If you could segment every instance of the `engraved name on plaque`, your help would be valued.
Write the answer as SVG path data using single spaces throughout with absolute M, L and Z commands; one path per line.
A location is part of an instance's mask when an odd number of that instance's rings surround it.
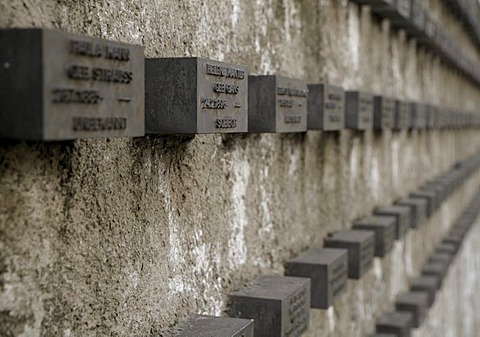
M 168 336 L 181 337 L 254 337 L 254 324 L 252 319 L 245 319 L 225 317 L 220 317 L 200 315 L 194 315 L 184 322 L 183 322 L 177 326 L 174 331 L 169 333 Z M 179 331 L 176 334 L 175 331 Z
M 311 279 L 311 304 L 312 308 L 326 309 L 334 304 L 334 300 L 346 289 L 347 279 L 347 250 L 330 248 L 316 249 L 313 248 L 288 261 L 285 265 L 285 275 L 289 276 L 306 277 Z
M 341 231 L 333 233 L 324 239 L 324 246 L 328 248 L 336 248 L 347 249 L 348 253 L 348 278 L 359 279 L 372 267 L 375 250 L 375 232 L 366 230 L 348 230 L 346 231 Z
M 251 75 L 249 78 L 249 119 L 248 128 L 249 132 L 281 133 L 296 132 L 305 132 L 307 129 L 307 106 L 308 90 L 307 85 L 304 81 L 278 75 Z
M 346 91 L 345 118 L 345 126 L 352 129 L 361 130 L 371 129 L 373 126 L 373 95 L 367 93 L 355 91 Z
M 385 129 L 390 129 L 394 127 L 395 117 L 395 100 L 384 96 L 374 96 L 374 128 L 378 130 Z
M 306 278 L 274 276 L 260 276 L 250 283 L 246 285 L 238 291 L 232 293 L 229 298 L 230 316 L 234 317 L 254 319 L 254 324 L 255 336 L 274 337 L 300 337 L 307 329 L 309 324 L 310 306 L 310 279 Z
M 2 95 L 0 102 L 0 137 L 7 138 L 41 140 L 63 140 L 83 138 L 119 137 L 127 136 L 132 137 L 144 136 L 144 55 L 142 46 L 133 45 L 84 36 L 48 29 L 34 28 L 30 29 L 4 29 L 0 30 L 0 80 Z
M 309 130 L 339 131 L 345 127 L 345 94 L 343 88 L 341 87 L 325 84 L 309 84 L 308 87 L 309 92 L 308 99 L 308 121 L 307 126 Z
M 239 133 L 247 131 L 248 115 L 248 102 L 247 98 L 248 90 L 248 72 L 247 67 L 203 58 L 191 57 L 187 58 L 154 58 L 145 60 L 146 83 L 145 108 L 145 126 L 147 134 L 199 134 L 222 133 Z

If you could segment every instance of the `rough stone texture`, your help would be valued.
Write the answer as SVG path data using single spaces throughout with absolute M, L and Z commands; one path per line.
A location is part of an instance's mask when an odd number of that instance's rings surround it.
M 320 245 L 327 231 L 350 227 L 352 219 L 370 214 L 375 206 L 387 204 L 404 195 L 421 183 L 480 150 L 478 131 L 364 132 L 343 131 L 339 133 L 310 132 L 306 134 L 210 135 L 191 137 L 154 137 L 50 143 L 0 141 L 0 335 L 38 336 L 157 335 L 193 313 L 223 314 L 227 294 L 261 273 L 283 273 L 283 262 L 305 248 Z M 371 17 L 367 6 L 362 9 L 344 0 L 224 1 L 150 0 L 93 1 L 9 0 L 0 2 L 0 26 L 49 27 L 145 45 L 147 56 L 203 56 L 247 65 L 252 73 L 278 73 L 315 82 L 326 81 L 346 87 L 470 109 L 480 106 L 479 89 L 447 67 L 400 32 L 391 32 L 388 21 L 379 22 Z M 376 259 L 374 267 L 361 281 L 349 281 L 348 289 L 335 307 L 325 311 L 313 310 L 309 336 L 360 336 L 373 328 L 375 319 L 392 306 L 396 293 L 404 290 L 440 237 L 480 184 L 478 173 L 438 211 L 422 229 L 410 232 L 384 260 Z M 446 281 L 442 295 L 418 336 L 475 336 L 480 305 L 475 299 L 480 281 L 479 250 L 480 233 L 477 225 L 452 268 L 459 273 Z M 474 55 L 469 39 L 438 0 L 427 1 L 438 17 L 453 27 L 461 44 Z M 469 307 L 453 311 L 467 298 Z M 469 273 L 465 260 L 476 272 Z

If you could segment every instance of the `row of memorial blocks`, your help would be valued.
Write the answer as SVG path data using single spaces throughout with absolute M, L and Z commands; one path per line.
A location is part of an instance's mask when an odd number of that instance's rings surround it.
M 464 54 L 458 44 L 445 27 L 434 18 L 422 4 L 425 0 L 350 0 L 360 5 L 370 5 L 373 14 L 382 18 L 389 19 L 393 28 L 404 29 L 408 36 L 416 39 L 419 44 L 424 46 L 429 49 L 478 84 L 480 84 L 480 69 L 476 63 Z M 478 6 L 475 1 L 467 0 L 444 0 L 444 2 L 454 10 L 458 16 L 463 19 L 463 23 L 469 28 L 469 33 L 477 47 L 480 47 L 480 25 L 478 19 L 474 13 Z
M 405 198 L 396 202 L 392 205 L 376 208 L 372 216 L 354 220 L 352 229 L 330 233 L 324 240 L 324 248 L 311 248 L 285 263 L 285 276 L 273 275 L 262 275 L 229 295 L 228 308 L 229 317 L 193 316 L 174 329 L 178 332 L 173 336 L 184 337 L 202 336 L 215 337 L 252 336 L 273 337 L 301 336 L 309 326 L 310 308 L 325 309 L 330 307 L 346 288 L 347 278 L 359 279 L 371 268 L 374 256 L 383 258 L 391 249 L 395 240 L 401 240 L 409 229 L 418 228 L 475 172 L 480 168 L 480 153 L 468 159 L 458 163 L 449 171 L 428 182 Z M 480 207 L 480 196 L 478 196 L 461 217 L 422 269 L 421 276 L 411 282 L 411 291 L 396 296 L 396 311 L 383 316 L 377 324 L 377 336 L 410 336 L 411 327 L 419 327 L 424 319 L 427 308 L 433 304 L 436 292 L 439 288 L 454 255 L 458 250 L 467 231 L 474 222 Z
M 59 140 L 96 137 L 114 137 L 119 136 L 136 137 L 148 134 L 175 134 L 261 132 L 305 132 L 309 130 L 337 131 L 346 128 L 358 130 L 377 129 L 419 129 L 480 127 L 480 118 L 478 114 L 417 102 L 410 102 L 358 91 L 345 91 L 340 87 L 327 84 L 308 84 L 303 80 L 277 75 L 249 75 L 247 67 L 203 58 L 144 58 L 143 47 L 47 29 L 34 28 L 30 29 L 0 29 L 0 44 L 7 47 L 0 49 L 0 138 L 43 140 Z

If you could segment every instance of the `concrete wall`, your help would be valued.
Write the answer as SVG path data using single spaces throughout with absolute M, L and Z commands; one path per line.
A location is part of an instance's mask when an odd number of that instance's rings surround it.
M 282 273 L 284 261 L 307 247 L 319 246 L 327 232 L 349 227 L 352 220 L 394 200 L 450 166 L 480 150 L 480 138 L 477 131 L 440 131 L 361 133 L 346 130 L 339 133 L 309 132 L 305 134 L 209 135 L 190 137 L 154 137 L 49 143 L 0 141 L 0 335 L 30 336 L 158 335 L 192 313 L 223 314 L 228 293 L 261 273 Z M 480 105 L 479 89 L 399 32 L 390 30 L 388 21 L 373 20 L 367 7 L 362 10 L 344 0 L 180 1 L 152 0 L 93 1 L 12 0 L 0 2 L 0 26 L 47 27 L 145 45 L 147 56 L 204 56 L 248 65 L 252 73 L 278 73 L 306 79 L 310 82 L 324 81 L 406 99 L 422 99 L 438 104 L 474 109 Z M 389 308 L 396 293 L 404 289 L 441 235 L 480 184 L 480 176 L 476 175 L 419 231 L 411 232 L 386 259 L 375 261 L 374 267 L 361 281 L 349 281 L 348 290 L 335 307 L 325 311 L 313 311 L 309 336 L 361 336 L 373 328 L 375 318 Z M 478 330 L 480 303 L 472 296 L 480 290 L 479 225 L 473 230 L 428 321 L 417 336 L 470 336 Z M 465 49 L 475 58 L 475 51 L 465 33 L 438 0 L 425 2 L 455 33 Z M 450 304 L 463 309 L 452 312 Z M 461 306 L 466 298 L 469 306 Z

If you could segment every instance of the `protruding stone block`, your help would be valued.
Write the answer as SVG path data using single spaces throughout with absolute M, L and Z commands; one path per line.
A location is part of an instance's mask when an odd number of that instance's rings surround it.
M 440 278 L 438 276 L 430 275 L 426 275 L 415 278 L 410 284 L 410 289 L 413 291 L 423 291 L 428 293 L 428 303 L 429 307 L 432 306 L 435 300 L 437 290 L 440 288 L 441 282 Z
M 366 271 L 371 267 L 373 260 L 375 248 L 375 232 L 363 230 L 350 230 L 346 231 L 342 231 L 331 234 L 324 239 L 324 246 L 330 248 L 340 248 L 348 250 L 348 278 L 358 279 L 361 278 Z
M 395 122 L 395 100 L 391 98 L 383 96 L 374 96 L 374 128 L 378 130 L 389 129 L 393 129 Z
M 411 226 L 410 221 L 411 223 L 411 214 L 410 207 L 408 206 L 392 205 L 394 206 L 386 206 L 378 207 L 374 212 L 375 215 L 393 216 L 397 219 L 396 226 L 396 239 L 402 239 Z
M 396 100 L 395 103 L 395 121 L 394 128 L 397 130 L 401 130 L 405 129 L 409 127 L 409 123 L 410 113 L 409 104 L 406 102 L 398 100 Z
M 36 28 L 0 29 L 0 131 L 0 138 L 39 140 L 65 140 L 83 138 L 136 137 L 144 135 L 144 55 L 142 46 L 122 43 L 48 29 Z
M 285 275 L 290 276 L 311 278 L 311 304 L 312 308 L 326 309 L 334 304 L 336 297 L 340 295 L 345 289 L 347 282 L 348 267 L 347 250 L 343 249 L 324 248 L 322 249 L 311 249 L 288 261 L 285 265 Z
M 397 205 L 406 206 L 410 207 L 411 213 L 411 228 L 419 228 L 426 220 L 427 216 L 428 200 L 424 198 L 417 198 L 409 197 L 411 198 L 406 198 L 396 202 Z
M 392 333 L 399 337 L 411 337 L 411 329 L 413 325 L 413 315 L 409 312 L 404 312 L 396 311 L 394 312 L 385 314 L 376 324 L 376 329 L 377 333 Z
M 312 130 L 337 131 L 343 129 L 345 126 L 345 94 L 343 88 L 341 87 L 325 84 L 309 84 L 308 87 L 309 92 L 308 97 L 308 118 L 307 129 Z
M 357 130 L 365 130 L 373 128 L 373 108 L 374 104 L 373 99 L 373 95 L 364 92 L 354 91 L 346 91 L 345 118 L 345 127 Z
M 249 132 L 281 133 L 298 132 L 306 132 L 307 128 L 307 104 L 308 90 L 307 85 L 304 81 L 278 75 L 253 75 L 249 76 L 248 115 L 248 125 Z
M 383 257 L 392 249 L 393 245 L 396 235 L 396 216 L 370 216 L 372 217 L 367 217 L 356 220 L 353 223 L 353 229 L 360 230 L 369 230 L 375 232 L 375 256 Z
M 425 319 L 427 312 L 429 296 L 427 292 L 419 291 L 413 291 L 397 295 L 395 305 L 397 311 L 408 312 L 412 313 L 413 317 L 413 327 L 419 328 Z
M 145 127 L 148 134 L 190 134 L 229 133 L 246 132 L 248 119 L 248 70 L 245 66 L 226 63 L 203 58 L 191 57 L 187 58 L 154 58 L 145 60 L 146 78 L 146 93 L 145 97 L 146 113 Z
M 234 317 L 243 318 L 254 319 L 255 332 L 255 336 L 276 337 L 301 336 L 303 332 L 307 330 L 309 323 L 310 299 L 310 279 L 306 278 L 274 276 L 260 276 L 252 282 L 246 285 L 241 289 L 231 294 L 229 299 L 230 305 L 230 316 Z

